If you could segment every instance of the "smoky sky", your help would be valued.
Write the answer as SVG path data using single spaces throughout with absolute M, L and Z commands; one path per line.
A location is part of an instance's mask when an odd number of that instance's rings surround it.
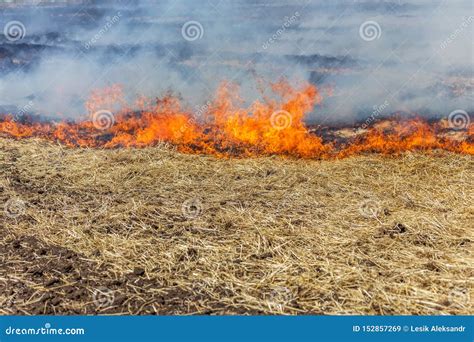
M 139 95 L 155 97 L 170 91 L 181 97 L 185 106 L 197 112 L 212 98 L 221 81 L 231 81 L 240 85 L 244 105 L 261 98 L 258 88 L 261 81 L 272 82 L 284 77 L 295 83 L 308 81 L 320 87 L 324 101 L 313 110 L 308 119 L 320 122 L 353 121 L 368 117 L 377 109 L 379 114 L 386 115 L 398 112 L 416 113 L 428 117 L 443 117 L 455 109 L 473 111 L 474 87 L 473 54 L 474 13 L 472 1 L 323 1 L 319 0 L 275 1 L 240 0 L 168 1 L 63 1 L 52 4 L 46 1 L 30 0 L 33 4 L 20 5 L 16 1 L 0 2 L 0 101 L 0 112 L 31 112 L 52 117 L 77 117 L 86 112 L 84 104 L 91 90 L 121 83 L 130 100 Z M 20 23 L 21 36 L 12 36 L 7 30 L 14 23 Z

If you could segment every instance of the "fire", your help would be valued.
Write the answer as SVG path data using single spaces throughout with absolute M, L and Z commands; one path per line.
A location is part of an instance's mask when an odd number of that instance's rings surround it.
M 440 149 L 474 156 L 474 124 L 468 124 L 453 137 L 446 133 L 446 123 L 430 123 L 421 119 L 400 120 L 390 119 L 376 124 L 351 138 L 348 142 L 324 141 L 322 137 L 311 132 L 304 122 L 305 116 L 321 103 L 322 98 L 315 85 L 303 84 L 296 88 L 283 80 L 271 85 L 271 96 L 263 95 L 264 101 L 256 101 L 245 108 L 236 85 L 227 83 L 221 85 L 214 100 L 210 102 L 202 116 L 196 117 L 183 107 L 178 97 L 170 94 L 154 100 L 142 96 L 131 105 L 125 102 L 122 87 L 114 86 L 93 92 L 86 104 L 88 118 L 75 122 L 48 123 L 40 122 L 16 122 L 11 115 L 4 115 L 0 123 L 0 134 L 16 138 L 38 137 L 59 142 L 72 147 L 101 147 L 106 148 L 129 147 L 143 147 L 165 142 L 175 145 L 180 152 L 210 154 L 222 157 L 238 156 L 243 157 L 266 155 L 283 155 L 304 158 L 340 158 L 365 153 L 393 154 L 415 150 L 433 150 Z
M 471 127 L 469 137 L 466 141 L 459 141 L 447 138 L 443 138 L 438 134 L 441 130 L 438 123 L 432 125 L 421 119 L 410 119 L 412 120 L 386 122 L 391 124 L 391 127 L 387 129 L 373 128 L 365 135 L 340 152 L 339 155 L 345 156 L 367 152 L 376 152 L 386 154 L 392 154 L 415 150 L 431 150 L 440 149 L 467 154 L 474 154 L 474 143 Z

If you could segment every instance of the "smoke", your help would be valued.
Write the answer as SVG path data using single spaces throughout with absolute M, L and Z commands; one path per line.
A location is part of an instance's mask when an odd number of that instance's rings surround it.
M 471 1 L 341 1 L 306 0 L 296 1 L 224 1 L 210 0 L 199 2 L 183 1 L 65 1 L 58 5 L 43 1 L 37 6 L 0 5 L 2 34 L 0 38 L 0 112 L 22 112 L 27 105 L 28 111 L 52 117 L 73 118 L 86 114 L 84 104 L 92 90 L 121 83 L 130 101 L 137 95 L 155 97 L 171 90 L 182 97 L 185 105 L 199 114 L 202 107 L 208 104 L 221 80 L 233 81 L 241 86 L 243 98 L 247 104 L 262 97 L 257 90 L 260 78 L 271 82 L 285 76 L 292 81 L 309 81 L 322 88 L 324 99 L 307 120 L 322 122 L 354 121 L 399 112 L 415 113 L 429 117 L 445 117 L 453 110 L 473 111 L 474 85 L 472 38 L 474 27 L 473 6 Z M 14 27 L 21 36 L 13 35 L 7 26 L 18 22 L 23 25 Z

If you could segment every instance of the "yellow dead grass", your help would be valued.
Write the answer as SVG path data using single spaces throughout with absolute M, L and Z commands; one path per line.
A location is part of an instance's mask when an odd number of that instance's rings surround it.
M 340 160 L 322 161 L 297 160 L 274 157 L 229 160 L 206 156 L 180 154 L 165 146 L 139 149 L 96 150 L 92 149 L 70 149 L 37 140 L 16 141 L 0 138 L 0 203 L 4 204 L 13 198 L 25 203 L 25 209 L 17 218 L 0 211 L 0 224 L 5 233 L 4 242 L 20 236 L 33 236 L 49 245 L 62 246 L 99 265 L 106 265 L 111 274 L 128 274 L 138 267 L 144 269 L 146 277 L 163 285 L 154 291 L 166 291 L 174 287 L 197 296 L 192 307 L 177 308 L 177 313 L 348 314 L 472 314 L 474 204 L 474 157 L 441 152 L 429 154 L 409 153 L 396 157 L 362 156 Z M 46 290 L 43 285 L 23 282 L 41 292 Z M 142 313 L 128 310 L 125 302 L 117 313 Z M 0 281 L 8 276 L 0 265 Z M 64 300 L 62 305 L 81 306 Z M 126 299 L 134 294 L 123 290 Z M 141 295 L 146 302 L 147 291 Z

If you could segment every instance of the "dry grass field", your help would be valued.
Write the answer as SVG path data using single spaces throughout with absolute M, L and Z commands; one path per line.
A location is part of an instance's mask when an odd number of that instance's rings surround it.
M 0 140 L 0 314 L 389 314 L 473 314 L 474 160 L 472 156 L 444 152 L 410 153 L 392 157 L 369 155 L 326 161 L 285 159 L 281 157 L 238 159 L 220 159 L 210 156 L 180 154 L 165 146 L 136 149 L 72 149 L 37 140 Z

